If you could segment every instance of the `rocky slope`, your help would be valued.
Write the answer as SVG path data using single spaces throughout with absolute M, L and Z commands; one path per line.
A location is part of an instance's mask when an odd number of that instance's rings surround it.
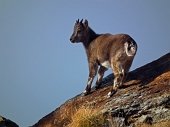
M 127 126 L 137 126 L 141 123 L 153 124 L 161 122 L 170 120 L 170 53 L 169 53 L 152 62 L 134 70 L 130 72 L 123 88 L 119 89 L 117 93 L 113 97 L 109 98 L 106 96 L 112 84 L 113 78 L 114 78 L 112 73 L 103 79 L 101 88 L 96 91 L 92 91 L 92 93 L 84 97 L 79 95 L 67 101 L 55 110 L 46 116 L 41 119 L 34 125 L 31 127 L 63 127 L 69 125 L 72 121 L 72 116 L 83 106 L 87 106 L 93 109 L 98 109 L 98 113 L 104 115 L 107 121 L 103 126 L 108 127 L 112 126 L 116 120 L 116 126 L 120 127 Z
M 18 125 L 10 120 L 5 118 L 1 116 L 0 117 L 0 127 L 20 127 Z

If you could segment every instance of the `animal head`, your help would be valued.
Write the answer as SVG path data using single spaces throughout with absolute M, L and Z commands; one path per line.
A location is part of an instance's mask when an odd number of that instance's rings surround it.
M 71 37 L 70 36 L 70 41 L 73 43 L 77 42 L 75 43 L 82 42 L 84 40 L 87 34 L 88 25 L 88 21 L 86 19 L 83 24 L 83 18 L 79 23 L 79 19 L 75 21 L 77 22 L 75 23 L 73 33 Z

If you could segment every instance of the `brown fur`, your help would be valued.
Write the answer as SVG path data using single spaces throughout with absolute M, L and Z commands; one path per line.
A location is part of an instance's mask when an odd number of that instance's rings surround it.
M 129 35 L 125 34 L 118 34 L 114 35 L 108 34 L 102 34 L 100 35 L 95 33 L 88 25 L 88 21 L 86 19 L 83 24 L 81 19 L 80 23 L 79 20 L 75 24 L 73 33 L 71 37 L 70 36 L 70 41 L 74 43 L 77 42 L 82 42 L 85 48 L 87 56 L 89 67 L 89 76 L 87 86 L 84 92 L 84 95 L 87 95 L 90 91 L 92 82 L 98 70 L 98 78 L 96 82 L 95 87 L 97 89 L 100 87 L 103 76 L 105 71 L 109 68 L 109 64 L 113 71 L 114 75 L 114 81 L 113 86 L 110 91 L 108 95 L 111 96 L 117 91 L 117 88 L 122 86 L 127 76 L 127 75 L 132 63 L 137 50 L 137 45 L 136 43 Z M 100 65 L 99 71 L 98 69 L 98 65 Z

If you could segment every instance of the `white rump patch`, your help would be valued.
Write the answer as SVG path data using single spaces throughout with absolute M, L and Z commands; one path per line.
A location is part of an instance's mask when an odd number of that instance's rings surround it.
M 104 61 L 106 62 L 101 63 L 101 65 L 107 68 L 110 68 L 111 67 L 109 61 Z
M 134 42 L 129 43 L 127 42 L 124 44 L 126 53 L 128 56 L 134 56 L 136 52 L 137 49 L 136 44 L 132 43 Z

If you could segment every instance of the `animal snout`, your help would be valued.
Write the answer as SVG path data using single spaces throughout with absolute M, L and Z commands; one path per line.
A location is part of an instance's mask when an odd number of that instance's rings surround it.
M 71 35 L 70 40 L 73 44 L 74 43 L 74 39 Z

